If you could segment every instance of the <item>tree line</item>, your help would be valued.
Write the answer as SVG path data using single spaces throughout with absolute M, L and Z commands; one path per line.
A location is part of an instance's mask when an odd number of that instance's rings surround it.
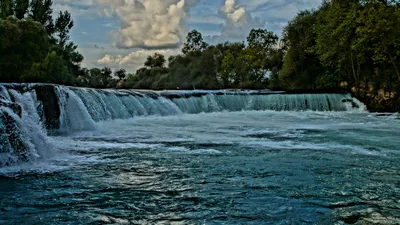
M 123 88 L 156 89 L 208 89 L 231 88 L 263 88 L 268 86 L 268 74 L 271 72 L 276 73 L 281 68 L 283 52 L 279 49 L 275 48 L 278 40 L 277 36 L 271 32 L 264 29 L 253 29 L 250 33 L 247 39 L 247 46 L 244 42 L 236 43 L 227 42 L 215 45 L 209 45 L 204 41 L 201 33 L 196 30 L 189 32 L 187 39 L 182 48 L 182 54 L 171 56 L 166 60 L 164 56 L 158 53 L 148 57 L 143 68 L 138 69 L 136 73 L 128 75 L 123 84 Z
M 318 90 L 373 90 L 383 89 L 400 93 L 400 4 L 394 0 L 325 0 L 319 8 L 299 12 L 285 27 L 281 38 L 266 29 L 253 29 L 244 42 L 228 42 L 212 45 L 205 42 L 201 33 L 196 30 L 189 32 L 180 54 L 172 56 L 167 59 L 161 54 L 157 53 L 148 57 L 142 68 L 131 74 L 122 69 L 113 72 L 109 67 L 88 69 L 79 67 L 84 57 L 76 51 L 77 47 L 70 39 L 69 32 L 74 25 L 70 14 L 66 11 L 60 13 L 56 19 L 52 18 L 52 0 L 0 0 L 0 78 L 2 82 L 45 82 L 81 86 L 103 88 L 178 89 L 215 89 L 226 88 L 249 89 Z
M 398 92 L 400 91 L 400 76 L 399 72 L 400 60 L 400 2 L 392 0 L 334 0 L 325 2 L 316 10 L 301 11 L 285 28 L 283 34 L 283 48 L 285 52 L 282 69 L 279 73 L 280 85 L 286 89 L 336 89 L 341 87 L 353 88 L 353 92 L 359 89 L 368 92 L 374 90 L 383 89 Z
M 400 10 L 398 1 L 372 0 L 333 0 L 323 2 L 319 8 L 299 12 L 285 27 L 281 38 L 266 29 L 253 29 L 247 38 L 247 42 L 235 43 L 228 42 L 215 45 L 210 45 L 204 42 L 201 33 L 195 30 L 190 32 L 182 49 L 182 54 L 170 57 L 168 61 L 160 54 L 149 56 L 144 66 L 135 73 L 128 76 L 124 83 L 123 88 L 179 89 L 258 88 L 264 88 L 290 90 L 348 90 L 352 89 L 360 90 L 383 89 L 396 92 L 400 91 Z
M 77 50 L 77 46 L 70 39 L 69 34 L 74 25 L 71 15 L 68 11 L 60 11 L 55 19 L 53 16 L 53 0 L 0 0 L 0 82 L 33 82 L 52 83 L 81 86 L 89 86 L 103 88 L 112 87 L 116 86 L 117 81 L 110 68 L 96 69 L 91 69 L 81 68 L 80 65 L 84 58 Z

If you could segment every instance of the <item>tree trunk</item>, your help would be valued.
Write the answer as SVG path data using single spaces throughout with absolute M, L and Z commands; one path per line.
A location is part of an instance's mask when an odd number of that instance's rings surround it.
M 400 74 L 395 62 L 394 62 L 393 58 L 388 50 L 386 48 L 386 51 L 394 68 L 398 77 L 399 81 L 400 79 Z
M 356 71 L 353 58 L 353 54 L 350 50 L 351 56 L 351 61 L 353 74 L 355 81 L 356 86 L 358 86 L 358 82 L 357 78 Z

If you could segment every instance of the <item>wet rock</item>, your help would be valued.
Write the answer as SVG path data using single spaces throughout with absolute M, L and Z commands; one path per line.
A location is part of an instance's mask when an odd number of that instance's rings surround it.
M 342 101 L 343 103 L 350 102 L 354 102 L 350 99 L 343 99 Z
M 1 142 L 2 140 L 0 152 L 3 153 L 8 153 L 13 154 L 21 161 L 28 161 L 29 156 L 28 155 L 28 147 L 22 139 L 21 131 L 19 127 L 15 118 L 5 111 L 0 111 L 0 126 Z M 0 165 L 1 167 L 6 165 Z
M 19 104 L 7 101 L 0 99 L 0 107 L 4 107 L 9 108 L 16 114 L 20 117 L 22 116 L 22 108 Z
M 353 87 L 352 90 L 353 95 L 362 102 L 367 105 L 367 108 L 372 112 L 400 112 L 400 96 L 398 92 L 391 90 L 387 90 L 379 89 L 377 90 L 370 84 L 368 88 L 365 87 L 365 85 L 362 87 Z
M 60 123 L 59 119 L 60 115 L 60 109 L 57 95 L 55 86 L 51 85 L 41 85 L 39 86 L 35 86 L 34 88 L 36 92 L 38 101 L 41 101 L 43 108 L 43 115 L 45 119 L 44 122 L 45 128 L 49 130 L 55 130 L 60 128 Z

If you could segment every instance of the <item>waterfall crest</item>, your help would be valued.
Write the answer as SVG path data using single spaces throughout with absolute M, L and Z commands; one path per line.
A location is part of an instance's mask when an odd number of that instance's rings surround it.
M 281 92 L 263 91 L 237 91 L 231 90 L 209 91 L 163 91 L 159 92 L 132 90 L 108 90 L 68 87 L 56 85 L 36 84 L 0 84 L 0 167 L 20 161 L 31 161 L 46 157 L 50 154 L 53 147 L 49 144 L 47 133 L 54 134 L 96 129 L 96 122 L 105 120 L 124 119 L 153 115 L 159 116 L 178 115 L 184 113 L 194 114 L 199 113 L 230 111 L 256 110 L 295 111 L 358 111 L 362 112 L 366 110 L 364 105 L 349 94 L 286 94 Z

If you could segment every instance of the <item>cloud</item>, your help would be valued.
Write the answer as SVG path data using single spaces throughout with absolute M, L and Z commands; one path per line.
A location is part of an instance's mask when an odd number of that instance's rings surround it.
M 97 60 L 97 63 L 102 66 L 106 66 L 110 67 L 114 69 L 119 68 L 124 68 L 128 70 L 133 72 L 137 70 L 138 68 L 143 67 L 144 63 L 149 55 L 152 55 L 156 53 L 159 53 L 165 56 L 167 60 L 169 56 L 178 54 L 178 50 L 147 50 L 141 49 L 143 50 L 139 50 L 135 51 L 123 56 L 119 55 L 111 55 L 107 54 L 102 57 L 103 58 Z
M 252 17 L 251 13 L 245 7 L 240 5 L 234 0 L 225 0 L 224 4 L 221 7 L 218 12 L 221 18 L 223 18 L 223 22 L 220 26 L 221 33 L 219 35 L 207 36 L 205 38 L 206 41 L 213 44 L 229 40 L 230 41 L 244 41 L 252 28 L 265 28 L 266 22 L 258 17 Z
M 220 8 L 220 13 L 225 20 L 225 22 L 222 26 L 222 35 L 227 37 L 238 38 L 242 38 L 246 37 L 249 32 L 252 28 L 262 28 L 265 26 L 265 22 L 258 17 L 253 18 L 250 14 L 245 7 L 238 5 L 235 0 L 226 0 L 224 5 Z
M 119 48 L 132 48 L 155 49 L 176 48 L 182 43 L 186 36 L 187 32 L 185 24 L 185 19 L 190 9 L 194 7 L 200 0 L 111 0 L 95 0 L 99 4 L 108 7 L 104 9 L 104 14 L 116 16 L 120 23 L 120 27 L 115 35 L 116 45 Z
M 104 57 L 96 61 L 100 64 L 106 65 L 115 64 L 119 64 L 120 60 L 121 62 L 122 56 L 118 55 L 119 56 L 113 56 L 106 54 Z

